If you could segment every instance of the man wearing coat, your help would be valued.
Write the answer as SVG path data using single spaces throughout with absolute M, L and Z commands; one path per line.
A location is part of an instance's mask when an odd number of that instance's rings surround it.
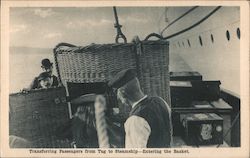
M 123 104 L 126 105 L 132 106 L 132 110 L 130 112 L 129 117 L 126 121 L 124 125 L 125 129 L 125 148 L 167 148 L 171 147 L 172 135 L 171 111 L 169 106 L 162 98 L 158 97 L 154 97 L 146 95 L 142 92 L 138 78 L 137 79 L 135 70 L 131 69 L 127 69 L 122 71 L 118 73 L 109 81 L 108 85 L 114 89 L 117 94 L 118 99 L 120 99 Z

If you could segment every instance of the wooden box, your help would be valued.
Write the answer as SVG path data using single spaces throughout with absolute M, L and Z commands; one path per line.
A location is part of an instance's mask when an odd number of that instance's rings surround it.
M 194 99 L 195 100 L 204 100 L 211 101 L 218 100 L 220 97 L 220 86 L 221 82 L 219 81 L 191 81 L 193 89 Z
M 187 145 L 193 145 L 197 146 L 202 145 L 223 144 L 223 119 L 219 116 L 217 114 L 211 113 L 197 113 L 195 114 L 181 114 L 180 116 L 180 120 L 184 128 L 184 131 L 183 136 L 185 141 Z
M 170 81 L 187 81 L 198 80 L 202 80 L 202 75 L 198 72 L 192 71 L 194 72 L 185 71 L 181 71 L 183 72 L 170 72 Z
M 192 86 L 190 81 L 170 81 L 170 85 L 171 99 L 171 103 L 172 107 L 187 107 L 191 106 L 191 104 L 193 97 L 193 91 Z

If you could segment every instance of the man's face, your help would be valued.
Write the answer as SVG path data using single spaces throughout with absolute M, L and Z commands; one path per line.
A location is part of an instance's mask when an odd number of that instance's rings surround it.
M 52 82 L 53 82 L 51 78 L 49 77 L 46 78 L 40 81 L 40 84 L 42 88 L 50 88 L 52 86 Z
M 44 71 L 49 73 L 51 75 L 53 70 L 53 66 L 49 66 L 51 67 L 47 67 L 43 68 Z
M 129 101 L 128 100 L 125 96 L 122 90 L 120 89 L 118 89 L 117 92 L 117 97 L 121 102 L 121 103 L 125 105 L 129 105 Z

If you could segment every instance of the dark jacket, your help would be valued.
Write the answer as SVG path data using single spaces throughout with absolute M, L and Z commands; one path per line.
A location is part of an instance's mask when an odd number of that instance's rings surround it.
M 144 118 L 148 123 L 151 129 L 151 132 L 147 143 L 147 147 L 150 148 L 165 148 L 170 147 L 171 141 L 172 125 L 170 117 L 171 115 L 165 103 L 161 98 L 157 97 L 147 97 L 138 104 L 131 110 L 130 115 L 130 116 L 135 115 Z
M 98 141 L 97 132 L 95 128 L 95 127 L 92 126 L 87 124 L 81 120 L 77 117 L 73 117 L 71 124 L 71 129 L 73 137 L 74 142 L 75 141 L 77 149 L 78 148 L 98 148 Z

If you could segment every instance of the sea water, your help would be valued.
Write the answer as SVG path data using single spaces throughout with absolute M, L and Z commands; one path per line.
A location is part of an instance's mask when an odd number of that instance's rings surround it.
M 35 52 L 30 53 L 24 52 L 10 52 L 9 59 L 9 72 L 9 91 L 10 93 L 14 93 L 18 92 L 24 88 L 28 87 L 31 84 L 32 80 L 42 72 L 41 65 L 41 60 L 45 58 L 47 58 L 51 60 L 51 62 L 55 63 L 53 55 L 53 52 L 48 51 L 48 52 L 37 53 Z M 57 74 L 55 70 L 55 65 L 54 68 L 53 75 L 54 73 L 57 77 Z

